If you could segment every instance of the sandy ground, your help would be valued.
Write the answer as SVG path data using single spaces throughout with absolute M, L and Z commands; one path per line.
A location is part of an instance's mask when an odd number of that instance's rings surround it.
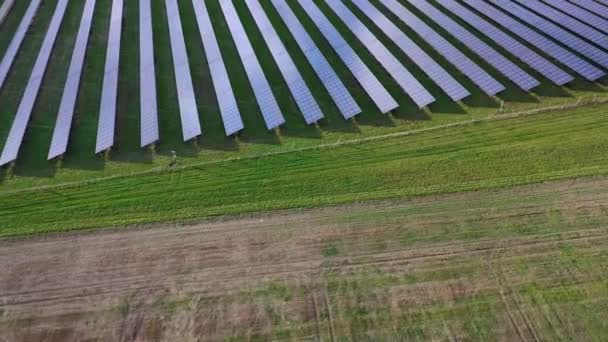
M 608 244 L 608 178 L 598 178 L 557 182 L 504 190 L 477 192 L 307 210 L 218 219 L 189 226 L 160 225 L 134 229 L 113 229 L 22 239 L 0 242 L 0 341 L 82 341 L 215 340 L 320 339 L 324 340 L 399 337 L 417 339 L 466 339 L 483 337 L 482 330 L 497 339 L 535 340 L 554 336 L 575 337 L 588 326 L 584 318 L 563 316 L 558 306 L 542 321 L 543 310 L 528 305 L 519 289 L 532 282 L 541 287 L 573 276 L 586 287 L 603 280 L 605 263 L 594 264 L 594 272 L 568 266 L 568 273 L 548 271 L 547 265 L 563 254 L 564 243 L 584 257 L 603 251 Z M 485 306 L 475 306 L 482 297 L 494 314 L 494 321 L 483 321 Z M 435 306 L 440 305 L 449 313 L 435 317 Z M 477 330 L 468 327 L 467 320 L 479 321 Z M 562 321 L 561 326 L 546 328 L 553 321 Z

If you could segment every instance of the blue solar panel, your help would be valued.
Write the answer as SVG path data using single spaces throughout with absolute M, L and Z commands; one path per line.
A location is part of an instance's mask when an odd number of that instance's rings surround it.
M 0 25 L 2 25 L 2 24 L 7 17 L 10 10 L 14 4 L 15 2 L 15 0 L 5 0 L 0 7 Z
M 461 5 L 451 0 L 437 0 L 441 5 L 462 19 L 494 41 L 500 46 L 549 79 L 554 83 L 558 85 L 563 85 L 573 80 L 573 77 L 544 58 L 504 32 L 498 28 Z
M 517 1 L 540 14 L 561 25 L 596 44 L 608 50 L 608 36 L 597 30 L 551 7 L 536 0 L 517 0 Z
M 579 20 L 604 32 L 604 33 L 608 32 L 608 21 L 597 15 L 581 8 L 566 1 L 560 0 L 543 0 L 547 3 L 573 17 L 579 19 Z
M 246 3 L 265 41 L 268 46 L 279 69 L 288 86 L 295 101 L 304 117 L 307 124 L 312 124 L 320 120 L 324 117 L 320 107 L 313 96 L 286 49 L 262 8 L 257 0 L 246 0 Z
M 0 165 L 5 165 L 16 160 L 29 120 L 31 116 L 50 57 L 68 4 L 69 0 L 60 0 L 57 4 L 39 53 L 15 117 L 1 155 L 0 160 Z
M 348 44 L 327 18 L 311 0 L 301 0 L 299 3 L 318 28 L 337 54 L 382 113 L 387 113 L 397 108 L 398 104 L 377 78 Z
M 151 0 L 140 0 L 140 16 L 139 20 L 140 26 L 140 113 L 141 120 L 140 127 L 140 146 L 144 147 L 155 142 L 159 139 L 158 114 L 157 108 L 155 70 L 155 64 L 153 44 L 153 38 L 151 4 Z
M 527 91 L 539 85 L 541 83 L 531 76 L 497 51 L 485 43 L 460 25 L 424 0 L 410 0 L 410 3 L 436 22 L 443 28 L 466 46 L 484 59 L 488 63 L 493 66 L 522 89 Z
M 118 80 L 122 22 L 123 0 L 114 0 L 112 6 L 105 67 L 98 124 L 96 147 L 96 153 L 99 153 L 112 147 L 114 143 L 114 135 L 116 112 L 116 107 Z
M 344 118 L 348 119 L 360 113 L 361 110 L 352 96 L 348 91 L 327 60 L 323 55 L 309 35 L 293 12 L 284 0 L 273 0 L 272 3 L 289 30 L 310 64 L 333 100 L 341 112 Z
M 551 40 L 540 34 L 487 3 L 481 0 L 462 0 L 467 4 L 481 13 L 492 19 L 503 27 L 511 31 L 549 55 L 575 71 L 588 80 L 594 81 L 605 75 L 605 73 L 591 64 Z
M 419 108 L 423 108 L 435 101 L 435 99 L 401 63 L 349 9 L 339 0 L 326 2 L 328 5 L 363 44 L 406 93 L 412 98 Z
M 608 69 L 608 54 L 600 49 L 554 24 L 525 8 L 517 4 L 510 0 L 501 0 L 493 3 L 513 15 L 532 26 L 544 32 L 549 36 L 602 66 Z
M 0 64 L 0 90 L 2 88 L 21 45 L 26 35 L 27 31 L 33 20 L 40 6 L 41 0 L 33 0 L 27 9 L 8 47 L 4 53 L 4 55 Z
M 496 80 L 448 41 L 439 34 L 423 21 L 412 13 L 396 0 L 380 0 L 380 2 L 392 12 L 405 24 L 415 31 L 418 35 L 452 64 L 461 72 L 469 78 L 487 94 L 492 96 L 506 89 L 505 87 Z
M 440 65 L 436 62 L 423 50 L 413 41 L 409 38 L 383 14 L 367 0 L 353 0 L 354 4 L 373 22 L 414 62 L 454 101 L 458 101 L 470 95 L 470 93 L 457 81 Z
M 241 59 L 258 104 L 263 116 L 268 130 L 273 129 L 285 123 L 285 121 L 277 102 L 273 94 L 269 83 L 257 58 L 244 28 L 241 23 L 233 4 L 230 0 L 220 0 L 220 4 L 225 18 Z
M 182 128 L 183 140 L 187 141 L 195 138 L 201 134 L 201 128 L 189 64 L 177 0 L 166 0 L 166 14 L 168 18 L 172 53 L 180 114 Z
M 596 14 L 597 15 L 605 18 L 608 19 L 608 6 L 600 4 L 597 2 L 593 0 L 569 0 L 572 2 L 581 7 L 586 9 L 591 12 Z
M 86 49 L 89 37 L 91 25 L 93 17 L 96 0 L 87 0 L 85 6 L 81 20 L 68 73 L 68 76 L 64 88 L 60 106 L 51 144 L 48 156 L 49 160 L 64 154 L 67 149 L 68 140 L 75 108 L 81 76 L 86 53 Z

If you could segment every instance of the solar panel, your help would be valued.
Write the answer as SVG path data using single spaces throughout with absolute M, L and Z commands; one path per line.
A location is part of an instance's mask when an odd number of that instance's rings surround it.
M 140 146 L 145 147 L 159 140 L 158 115 L 156 94 L 155 66 L 152 23 L 151 5 L 150 0 L 139 0 L 140 16 L 139 20 L 140 48 L 140 114 L 141 118 L 140 127 Z
M 257 0 L 245 0 L 246 3 L 266 43 L 269 48 L 280 71 L 283 76 L 292 95 L 304 117 L 307 124 L 312 124 L 318 121 L 324 117 L 320 108 L 298 70 L 296 66 L 262 8 Z
M 333 100 L 341 112 L 344 118 L 348 119 L 360 113 L 361 110 L 352 96 L 348 91 L 333 69 L 304 28 L 293 12 L 284 0 L 273 0 L 272 3 L 289 30 L 310 64 Z
M 570 68 L 575 71 L 588 80 L 594 81 L 605 75 L 605 73 L 591 64 L 566 49 L 507 15 L 501 11 L 481 0 L 464 0 L 465 3 L 499 24 L 535 46 L 541 50 Z
M 469 78 L 487 94 L 492 96 L 504 90 L 506 88 L 444 38 L 423 21 L 421 20 L 396 0 L 379 0 L 382 4 L 419 35 L 428 44 L 451 63 L 461 72 Z
M 420 10 L 423 13 L 436 22 L 445 30 L 499 71 L 522 89 L 526 91 L 530 90 L 541 83 L 531 76 L 497 51 L 481 40 L 450 18 L 424 0 L 410 0 L 410 3 Z
M 2 24 L 6 18 L 10 10 L 14 4 L 15 0 L 5 0 L 0 7 L 0 25 L 2 25 Z
M 594 61 L 605 68 L 608 68 L 608 54 L 600 49 L 545 19 L 525 8 L 517 4 L 510 0 L 501 0 L 493 3 L 521 20 L 542 31 L 554 39 L 586 57 Z
M 608 19 L 608 6 L 603 5 L 592 0 L 569 0 L 572 2 L 581 7 L 586 9 L 591 12 Z
M 40 5 L 41 0 L 32 0 L 23 17 L 8 47 L 0 64 L 0 90 L 3 87 L 11 67 L 28 30 Z
M 441 5 L 462 19 L 494 41 L 500 46 L 525 63 L 546 77 L 554 83 L 561 86 L 572 81 L 574 78 L 563 70 L 556 66 L 498 28 L 461 5 L 453 1 L 437 0 Z
M 273 129 L 286 122 L 282 114 L 259 62 L 233 5 L 230 0 L 220 0 L 220 4 L 225 18 L 242 62 L 268 129 Z
M 321 32 L 340 58 L 370 97 L 382 113 L 387 113 L 397 108 L 398 104 L 377 78 L 348 44 L 340 34 L 313 2 L 309 0 L 301 0 L 299 3 Z
M 326 2 L 328 5 L 363 44 L 406 93 L 412 98 L 419 108 L 423 108 L 435 101 L 435 99 L 422 85 L 380 41 L 375 36 L 340 0 Z
M 102 91 L 96 145 L 96 153 L 99 153 L 112 147 L 114 142 L 114 134 L 116 111 L 116 105 L 118 80 L 121 35 L 122 23 L 123 0 L 113 0 L 109 32 L 103 84 Z
M 608 49 L 608 36 L 597 30 L 547 5 L 535 0 L 524 0 L 526 1 L 517 0 L 523 5 L 531 9 L 557 23 L 577 34 L 606 49 Z
M 166 12 L 169 25 L 171 49 L 172 53 L 178 100 L 182 129 L 183 140 L 186 141 L 193 139 L 201 134 L 201 128 L 195 96 L 189 63 L 181 22 L 177 0 L 165 0 Z
M 414 42 L 409 38 L 383 14 L 367 0 L 353 0 L 354 4 L 373 22 L 413 61 L 454 101 L 458 101 L 470 95 L 470 93 L 457 81 L 440 65 L 436 62 L 423 50 Z
M 212 24 L 204 1 L 194 0 L 192 2 L 197 19 L 199 30 L 210 70 L 226 134 L 228 136 L 232 135 L 243 129 L 244 127 L 233 90 L 231 85 L 229 79 L 225 65 L 221 55 Z
M 543 0 L 547 3 L 573 17 L 578 19 L 583 22 L 600 30 L 604 32 L 604 33 L 608 32 L 608 21 L 597 15 L 581 8 L 566 1 L 560 0 Z
M 27 125 L 32 113 L 34 106 L 55 42 L 58 33 L 68 4 L 68 0 L 60 0 L 58 2 L 41 47 L 22 98 L 0 158 L 0 166 L 8 164 L 16 159 L 26 131 Z
M 84 9 L 72 56 L 67 78 L 64 88 L 58 115 L 48 156 L 49 160 L 64 154 L 66 152 L 71 125 L 77 97 L 90 31 L 96 0 L 87 0 Z

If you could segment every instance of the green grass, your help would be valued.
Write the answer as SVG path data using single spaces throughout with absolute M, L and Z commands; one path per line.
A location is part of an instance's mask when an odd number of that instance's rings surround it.
M 553 179 L 608 173 L 608 160 L 605 151 L 608 146 L 608 122 L 604 106 L 484 122 L 375 141 L 256 157 L 206 163 L 188 167 L 158 171 L 71 185 L 4 193 L 5 200 L 0 204 L 0 237 L 77 229 L 127 225 L 163 221 L 186 221 L 210 216 L 286 208 L 316 206 L 347 202 L 470 190 L 493 187 L 501 187 Z

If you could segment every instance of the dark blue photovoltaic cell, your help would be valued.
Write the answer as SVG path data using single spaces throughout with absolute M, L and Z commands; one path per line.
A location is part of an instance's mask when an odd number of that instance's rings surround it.
M 597 30 L 547 5 L 536 0 L 516 0 L 521 4 L 531 9 L 570 30 L 585 38 L 603 48 L 608 50 L 608 36 Z
M 10 11 L 10 10 L 14 4 L 15 0 L 5 0 L 0 7 L 0 25 L 2 25 L 2 24 L 8 15 L 8 14 Z
M 588 80 L 594 81 L 604 76 L 604 72 L 546 37 L 485 2 L 482 0 L 462 0 L 467 4 L 478 11 L 499 24 L 530 43 L 568 67 L 575 71 Z
M 397 108 L 398 104 L 382 84 L 350 46 L 342 36 L 320 10 L 312 0 L 301 0 L 299 3 L 318 28 L 337 54 L 382 113 L 387 113 Z
M 451 0 L 437 0 L 437 2 L 494 41 L 500 46 L 517 58 L 521 60 L 556 84 L 561 85 L 571 82 L 574 78 L 570 75 L 530 49 L 495 26 L 491 24 L 463 6 Z
M 506 89 L 505 87 L 443 37 L 423 21 L 411 12 L 396 0 L 380 0 L 381 3 L 414 31 L 426 42 L 452 64 L 462 73 L 472 80 L 475 84 L 487 94 L 492 96 Z
M 423 108 L 435 101 L 434 97 L 425 89 L 422 85 L 401 63 L 349 9 L 339 0 L 327 2 L 328 5 L 363 44 L 383 67 L 399 85 L 413 100 L 419 108 Z
M 568 2 L 563 0 L 543 0 L 547 3 L 567 14 L 577 19 L 606 33 L 608 32 L 608 21 L 604 19 L 599 16 L 592 13 Z
M 570 2 L 574 3 L 579 6 L 586 9 L 592 13 L 596 13 L 595 14 L 604 18 L 608 19 L 608 6 L 604 5 L 601 4 L 593 0 L 570 0 Z
M 409 38 L 394 24 L 367 0 L 353 0 L 354 4 L 392 40 L 409 58 L 417 64 L 420 69 L 428 75 L 453 101 L 459 101 L 471 94 L 457 81 L 440 65 L 435 61 L 413 41 Z
M 305 56 L 345 119 L 349 119 L 361 112 L 361 109 L 344 85 L 327 60 L 318 48 L 308 33 L 302 25 L 291 9 L 284 0 L 271 0 L 279 15 L 293 36 Z
M 578 37 L 564 29 L 543 18 L 531 11 L 517 4 L 510 0 L 502 0 L 493 3 L 511 14 L 532 26 L 544 32 L 549 36 L 602 66 L 608 69 L 608 54 L 602 50 Z
M 86 0 L 85 7 L 82 16 L 71 60 L 67 79 L 65 84 L 53 135 L 48 155 L 49 160 L 62 155 L 66 152 L 77 96 L 86 53 L 86 49 L 89 38 L 96 0 Z
M 55 42 L 69 1 L 67 0 L 59 0 L 57 4 L 39 53 L 23 95 L 0 158 L 0 166 L 5 165 L 16 160 L 20 148 L 25 134 L 26 129 L 34 107 Z
M 423 13 L 436 22 L 445 30 L 485 60 L 489 64 L 493 66 L 523 90 L 528 91 L 539 85 L 541 83 L 512 62 L 480 39 L 440 11 L 425 0 L 410 0 L 410 3 Z
M 271 53 L 291 93 L 307 124 L 312 124 L 317 122 L 324 117 L 322 111 L 305 82 L 289 54 L 262 8 L 258 0 L 245 0 L 246 3 L 261 33 L 264 40 L 268 46 Z

